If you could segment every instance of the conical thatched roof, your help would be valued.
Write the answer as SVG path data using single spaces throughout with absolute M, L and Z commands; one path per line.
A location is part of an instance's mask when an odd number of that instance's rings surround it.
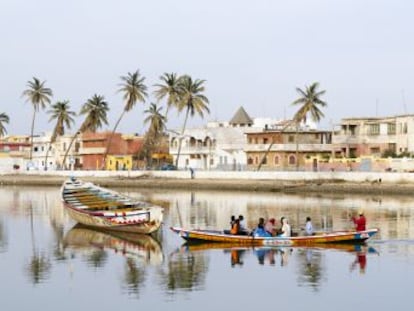
M 253 120 L 251 118 L 244 109 L 243 107 L 240 107 L 237 111 L 233 117 L 229 122 L 230 125 L 235 125 L 250 126 L 253 124 Z

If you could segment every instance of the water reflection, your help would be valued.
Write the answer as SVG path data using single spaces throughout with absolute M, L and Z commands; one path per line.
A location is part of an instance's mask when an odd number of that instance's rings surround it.
M 86 254 L 87 262 L 92 264 L 95 267 L 102 267 L 108 256 L 108 251 L 124 256 L 129 259 L 132 260 L 128 265 L 132 267 L 132 261 L 137 261 L 141 264 L 148 265 L 160 265 L 163 261 L 163 256 L 161 246 L 151 235 L 144 235 L 122 232 L 100 231 L 77 224 L 69 231 L 64 238 L 64 250 L 68 249 L 73 250 L 75 254 L 78 253 Z
M 0 218 L 0 253 L 5 252 L 7 247 L 8 242 L 7 239 L 7 235 L 5 225 L 3 219 Z
M 101 293 L 112 293 L 111 300 L 117 306 L 132 309 L 138 300 L 143 306 L 161 309 L 164 300 L 186 302 L 187 311 L 205 305 L 205 297 L 219 293 L 221 298 L 233 293 L 232 301 L 240 301 L 238 307 L 247 306 L 252 295 L 268 297 L 273 295 L 276 281 L 285 285 L 277 288 L 281 297 L 290 293 L 309 299 L 309 303 L 317 303 L 322 295 L 333 295 L 331 302 L 343 294 L 332 288 L 345 288 L 348 294 L 356 296 L 361 292 L 375 294 L 378 298 L 398 290 L 385 279 L 394 278 L 403 281 L 414 274 L 414 210 L 410 199 L 397 197 L 327 196 L 304 196 L 276 194 L 167 191 L 147 191 L 139 192 L 128 190 L 130 195 L 146 200 L 161 202 L 166 209 L 164 226 L 156 238 L 97 231 L 77 225 L 67 216 L 62 208 L 57 188 L 0 188 L 0 265 L 4 267 L 0 284 L 0 291 L 10 309 L 23 310 L 27 308 L 22 301 L 8 299 L 17 289 L 23 291 L 27 301 L 35 301 L 50 294 L 51 287 L 60 299 L 70 292 L 74 299 L 67 299 L 66 310 L 82 309 L 80 302 L 86 293 L 93 296 L 94 308 L 102 310 L 110 309 L 108 299 L 101 299 Z M 338 229 L 351 226 L 348 215 L 362 207 L 365 211 L 369 227 L 380 227 L 380 234 L 367 246 L 339 245 L 313 248 L 297 247 L 279 248 L 243 247 L 231 245 L 182 245 L 183 240 L 170 232 L 169 227 L 177 225 L 196 228 L 227 228 L 230 216 L 244 214 L 248 227 L 254 227 L 259 217 L 288 217 L 294 229 L 302 227 L 307 216 L 311 216 L 315 229 L 331 228 Z M 244 286 L 250 284 L 264 284 L 260 290 L 252 286 Z M 358 293 L 355 284 L 356 279 L 365 281 L 358 283 Z M 296 300 L 289 299 L 294 310 Z M 376 256 L 376 250 L 381 251 L 381 256 Z M 258 302 L 257 308 L 266 306 Z M 307 291 L 318 295 L 306 295 Z M 397 301 L 404 301 L 404 296 Z
M 123 271 L 122 286 L 125 292 L 139 297 L 140 291 L 145 283 L 147 274 L 146 267 L 149 265 L 157 266 L 163 264 L 163 255 L 161 246 L 158 241 L 151 236 L 122 232 L 100 231 L 77 224 L 66 235 L 63 242 L 65 253 L 70 250 L 72 259 L 79 254 L 83 257 L 89 267 L 97 269 L 102 269 L 107 263 L 109 259 L 109 253 L 119 255 L 125 258 Z
M 169 258 L 167 271 L 162 273 L 163 284 L 165 284 L 167 292 L 171 294 L 178 290 L 190 291 L 203 289 L 209 265 L 209 255 L 205 252 L 190 252 L 184 249 L 180 249 L 170 254 Z
M 324 278 L 326 263 L 323 262 L 326 252 L 342 253 L 351 259 L 350 272 L 351 273 L 358 268 L 361 274 L 365 273 L 367 265 L 367 254 L 373 254 L 380 255 L 374 247 L 363 244 L 323 244 L 319 246 L 311 247 L 287 247 L 283 246 L 279 247 L 274 246 L 254 247 L 250 247 L 220 243 L 203 243 L 197 244 L 185 243 L 172 255 L 179 254 L 187 254 L 186 258 L 204 255 L 210 251 L 222 251 L 224 256 L 230 258 L 230 267 L 237 268 L 249 269 L 247 262 L 251 264 L 251 258 L 256 258 L 254 265 L 265 266 L 279 266 L 286 269 L 291 260 L 295 261 L 298 268 L 298 285 L 310 287 L 317 291 Z

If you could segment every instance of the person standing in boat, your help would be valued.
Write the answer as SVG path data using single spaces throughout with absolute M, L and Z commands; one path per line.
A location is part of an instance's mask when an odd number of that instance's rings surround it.
M 282 227 L 281 228 L 278 236 L 283 237 L 290 237 L 291 235 L 291 228 L 289 224 L 287 219 L 284 217 L 282 217 L 281 220 Z
M 356 227 L 356 231 L 365 231 L 366 229 L 366 219 L 362 210 L 360 210 L 358 214 L 360 215 L 357 217 L 352 217 L 352 220 Z

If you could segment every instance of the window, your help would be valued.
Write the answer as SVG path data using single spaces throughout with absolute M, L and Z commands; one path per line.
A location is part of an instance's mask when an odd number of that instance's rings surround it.
M 38 151 L 38 147 L 34 147 L 33 149 L 35 153 L 36 152 Z
M 262 164 L 265 165 L 267 164 L 267 157 L 265 156 L 266 157 L 262 157 Z
M 296 157 L 293 155 L 289 155 L 288 161 L 289 165 L 295 165 L 296 163 Z
M 380 133 L 380 128 L 379 124 L 369 124 L 368 127 L 368 135 L 379 135 Z
M 388 123 L 387 128 L 387 134 L 390 135 L 395 135 L 396 133 L 396 124 L 394 123 Z
M 294 141 L 294 135 L 289 135 L 288 137 L 288 141 L 289 143 L 293 143 Z
M 278 155 L 277 154 L 274 158 L 274 163 L 275 165 L 279 165 L 280 159 Z
M 250 156 L 248 159 L 248 165 L 252 165 L 253 164 L 253 160 Z
M 379 155 L 380 153 L 380 148 L 378 147 L 374 147 L 370 148 L 370 153 L 373 155 Z
M 263 144 L 267 144 L 268 142 L 268 138 L 263 138 Z

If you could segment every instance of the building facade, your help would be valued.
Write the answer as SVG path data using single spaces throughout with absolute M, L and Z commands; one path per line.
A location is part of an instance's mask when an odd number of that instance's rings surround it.
M 248 168 L 252 170 L 256 169 L 261 165 L 261 170 L 319 170 L 319 163 L 331 157 L 333 152 L 332 137 L 332 132 L 312 129 L 301 127 L 296 131 L 293 126 L 286 127 L 282 122 L 279 127 L 269 128 L 257 132 L 247 133 L 247 142 L 245 149 L 247 160 Z
M 349 158 L 354 158 L 364 156 L 386 157 L 390 156 L 407 155 L 414 154 L 414 115 L 402 115 L 398 116 L 381 118 L 350 118 L 342 119 L 340 124 L 336 130 L 333 138 L 333 142 L 342 156 Z
M 169 143 L 170 153 L 173 157 L 174 163 L 176 163 L 178 157 L 178 168 L 183 169 L 190 168 L 204 170 L 225 170 L 234 171 L 247 169 L 247 159 L 245 151 L 246 139 L 246 133 L 252 132 L 256 132 L 277 121 L 270 119 L 254 119 L 249 116 L 242 106 L 229 121 L 219 122 L 208 122 L 206 127 L 186 129 L 182 135 L 177 132 L 170 132 L 169 139 Z

